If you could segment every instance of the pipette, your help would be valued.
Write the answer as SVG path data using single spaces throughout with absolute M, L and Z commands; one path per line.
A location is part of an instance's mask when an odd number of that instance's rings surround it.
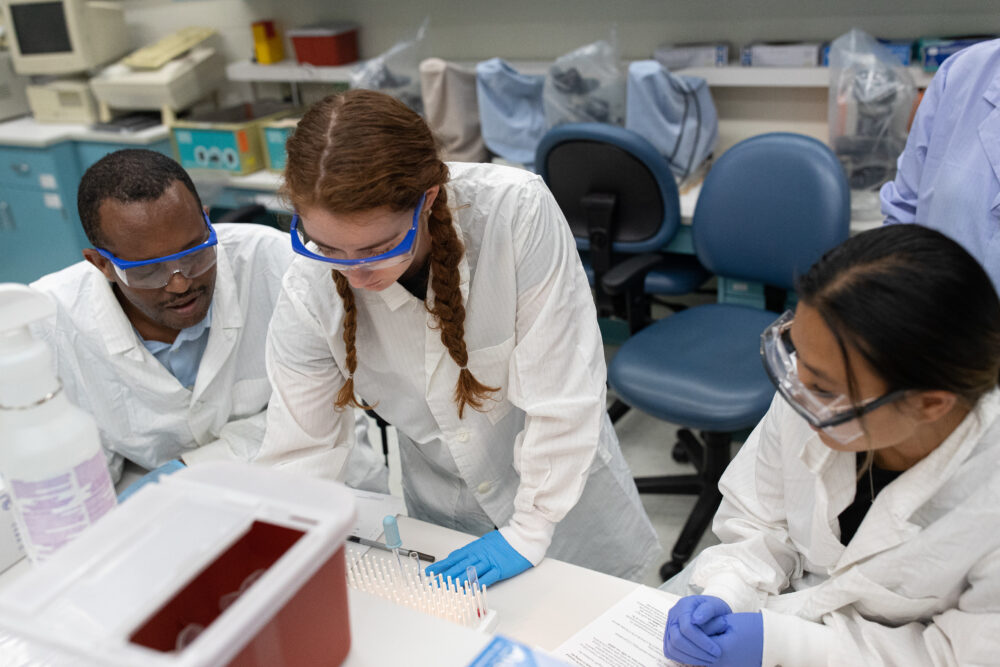
M 402 545 L 402 541 L 399 532 L 397 521 L 395 515 L 386 515 L 383 520 L 383 526 L 386 546 L 392 549 L 400 574 L 404 572 L 400 556 L 399 549 Z

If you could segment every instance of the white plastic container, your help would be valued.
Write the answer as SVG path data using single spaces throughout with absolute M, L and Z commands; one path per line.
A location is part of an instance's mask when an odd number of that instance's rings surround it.
M 46 344 L 33 338 L 27 325 L 53 316 L 54 306 L 44 294 L 21 284 L 0 284 L 0 475 L 13 502 L 13 512 L 26 553 L 36 563 L 50 557 L 115 506 L 116 499 L 96 425 L 92 417 L 69 402 L 53 372 L 51 352 Z
M 15 656 L 17 660 L 0 661 L 5 667 L 33 665 L 87 667 L 215 667 L 225 665 L 284 667 L 340 664 L 351 648 L 343 542 L 357 519 L 353 494 L 340 484 L 263 467 L 229 462 L 214 462 L 186 468 L 142 488 L 55 557 L 0 590 L 0 656 Z M 183 633 L 191 641 L 175 651 L 179 628 L 191 628 L 197 622 L 205 629 Z

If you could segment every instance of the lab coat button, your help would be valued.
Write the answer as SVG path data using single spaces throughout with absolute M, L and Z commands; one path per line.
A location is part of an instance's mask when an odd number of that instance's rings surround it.
M 460 442 L 464 443 L 469 441 L 470 435 L 469 430 L 462 430 L 456 433 L 456 439 Z
M 492 485 L 488 482 L 484 482 L 478 485 L 477 490 L 479 494 L 486 494 L 490 490 Z

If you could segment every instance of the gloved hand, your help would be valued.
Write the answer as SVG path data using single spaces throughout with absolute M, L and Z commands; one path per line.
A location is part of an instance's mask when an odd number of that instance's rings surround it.
M 722 619 L 731 614 L 731 609 L 727 603 L 721 599 L 713 596 L 691 595 L 680 599 L 668 613 L 668 619 L 664 634 L 663 645 L 664 655 L 674 661 L 694 665 L 713 665 L 722 654 L 722 649 L 712 635 L 723 632 L 727 627 Z
M 429 575 L 441 574 L 445 579 L 449 576 L 460 584 L 467 580 L 466 569 L 469 565 L 475 567 L 479 584 L 483 586 L 488 586 L 504 579 L 512 577 L 532 567 L 531 563 L 518 553 L 503 537 L 499 531 L 495 530 L 468 544 L 452 552 L 444 559 L 428 566 L 425 571 Z
M 761 667 L 762 663 L 763 639 L 763 621 L 762 614 L 758 612 L 752 613 L 734 613 L 723 616 L 720 620 L 725 623 L 726 629 L 722 632 L 713 636 L 721 650 L 721 656 L 713 663 L 713 667 Z
M 118 503 L 121 503 L 134 493 L 140 488 L 150 483 L 154 483 L 161 477 L 172 473 L 185 467 L 185 464 L 178 460 L 172 460 L 147 473 L 142 477 L 131 484 L 117 496 Z

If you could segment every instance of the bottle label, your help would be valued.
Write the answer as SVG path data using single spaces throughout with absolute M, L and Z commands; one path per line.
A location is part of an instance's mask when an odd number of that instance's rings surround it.
M 31 481 L 12 479 L 7 480 L 24 541 L 24 546 L 31 561 L 38 562 L 45 560 L 96 520 L 115 506 L 116 499 L 103 452 L 99 451 L 95 456 L 77 465 L 70 471 L 47 479 Z

